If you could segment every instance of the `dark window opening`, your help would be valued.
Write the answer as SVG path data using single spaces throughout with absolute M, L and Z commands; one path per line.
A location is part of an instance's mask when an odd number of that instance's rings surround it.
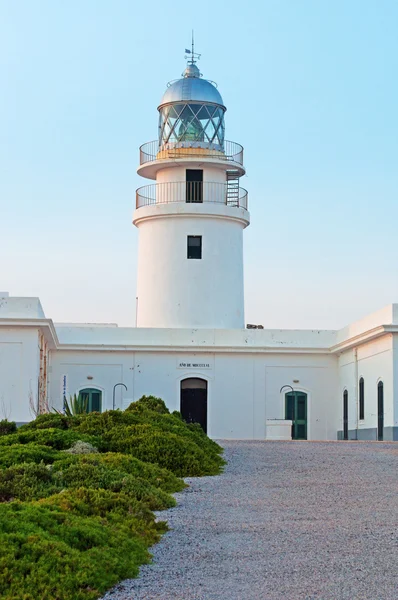
M 203 170 L 194 170 L 186 169 L 186 203 L 203 203 Z
M 361 377 L 359 381 L 359 417 L 360 421 L 365 419 L 364 400 L 364 379 Z
M 88 388 L 80 391 L 79 396 L 83 397 L 87 402 L 87 412 L 101 412 L 102 408 L 102 391 L 94 388 Z
M 343 396 L 343 438 L 344 440 L 348 440 L 348 391 L 344 389 Z
M 188 236 L 187 241 L 187 259 L 202 259 L 202 236 Z
M 379 381 L 377 388 L 378 413 L 377 437 L 378 441 L 383 441 L 384 435 L 384 389 L 383 382 Z

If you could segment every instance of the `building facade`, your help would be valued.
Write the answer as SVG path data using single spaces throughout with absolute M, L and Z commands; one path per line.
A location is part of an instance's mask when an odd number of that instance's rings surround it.
M 110 324 L 56 324 L 45 316 L 38 298 L 15 298 L 0 292 L 0 417 L 23 423 L 50 409 L 62 410 L 64 398 L 79 392 L 88 398 L 90 410 L 122 409 L 145 394 L 163 397 L 169 409 L 180 411 L 186 420 L 199 422 L 213 439 L 290 439 L 334 440 L 339 439 L 398 440 L 398 305 L 391 305 L 339 331 L 270 330 L 245 328 L 243 277 L 243 234 L 250 222 L 247 191 L 240 187 L 240 178 L 245 172 L 242 146 L 225 140 L 224 115 L 226 108 L 215 84 L 202 78 L 193 54 L 181 78 L 169 84 L 159 106 L 159 139 L 141 146 L 138 173 L 151 182 L 138 189 L 133 221 L 139 232 L 136 327 L 123 328 Z

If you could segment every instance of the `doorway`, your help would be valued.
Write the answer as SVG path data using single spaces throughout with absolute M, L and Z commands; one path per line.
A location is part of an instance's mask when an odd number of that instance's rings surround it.
M 377 388 L 378 412 L 377 437 L 378 441 L 383 441 L 384 435 L 384 389 L 383 382 L 379 381 Z
M 187 423 L 199 423 L 201 426 L 205 433 L 207 433 L 207 381 L 199 378 L 188 378 L 181 381 L 180 394 L 180 411 L 183 418 Z
M 285 420 L 292 420 L 292 440 L 307 440 L 307 394 L 299 391 L 295 391 L 293 392 L 289 392 L 285 394 Z
M 94 388 L 87 388 L 79 391 L 79 395 L 88 400 L 87 409 L 87 413 L 94 412 L 101 412 L 102 406 L 102 391 Z
M 186 203 L 203 203 L 203 170 L 186 169 Z
M 344 389 L 343 396 L 343 440 L 348 440 L 348 391 Z

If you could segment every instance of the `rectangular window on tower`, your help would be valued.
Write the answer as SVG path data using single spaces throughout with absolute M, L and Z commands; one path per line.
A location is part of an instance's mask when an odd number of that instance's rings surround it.
M 187 259 L 202 259 L 202 236 L 188 236 L 187 241 Z

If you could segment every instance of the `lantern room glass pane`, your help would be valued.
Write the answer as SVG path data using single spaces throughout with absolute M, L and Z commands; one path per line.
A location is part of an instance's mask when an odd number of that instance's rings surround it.
M 217 105 L 194 103 L 178 103 L 171 106 L 162 107 L 160 111 L 159 122 L 159 146 L 160 148 L 167 144 L 175 145 L 187 142 L 190 144 L 197 144 L 201 147 L 207 147 L 210 143 L 218 149 L 223 150 L 225 129 L 224 124 L 224 110 Z

